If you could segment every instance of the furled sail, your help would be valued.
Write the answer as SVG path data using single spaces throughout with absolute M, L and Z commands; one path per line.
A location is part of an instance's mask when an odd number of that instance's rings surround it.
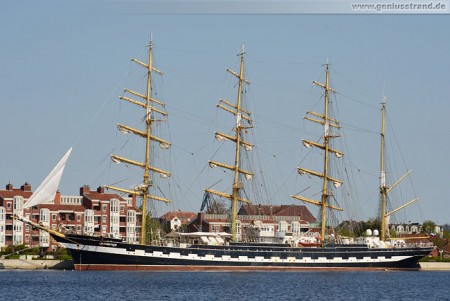
M 53 199 L 58 189 L 61 177 L 63 173 L 66 162 L 73 148 L 70 148 L 50 173 L 45 179 L 38 187 L 36 190 L 24 205 L 23 209 L 38 205 L 49 200 Z

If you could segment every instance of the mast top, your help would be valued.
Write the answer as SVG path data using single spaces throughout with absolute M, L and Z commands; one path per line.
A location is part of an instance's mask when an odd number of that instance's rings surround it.
M 242 44 L 241 48 L 241 52 L 237 55 L 240 56 L 238 55 L 243 56 L 245 53 L 245 49 L 244 44 Z

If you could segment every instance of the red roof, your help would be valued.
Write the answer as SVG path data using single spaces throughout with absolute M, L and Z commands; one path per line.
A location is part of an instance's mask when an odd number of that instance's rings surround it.
M 399 233 L 398 238 L 402 238 L 406 240 L 409 243 L 428 243 L 431 241 L 429 237 L 424 234 L 400 234 Z
M 159 218 L 162 219 L 169 221 L 176 217 L 180 219 L 183 223 L 183 220 L 189 221 L 196 218 L 197 216 L 197 214 L 193 212 L 181 211 L 170 211 Z
M 277 216 L 298 216 L 302 218 L 300 219 L 309 223 L 313 223 L 316 221 L 314 217 L 305 205 L 252 205 L 244 204 L 239 211 L 238 215 L 254 215 Z
M 40 210 L 41 209 L 43 208 L 48 209 L 51 211 L 70 211 L 83 213 L 84 212 L 86 208 L 81 205 L 67 205 L 61 204 L 63 205 L 47 204 L 43 204 L 39 205 Z
M 0 198 L 4 198 L 2 199 L 8 198 L 12 198 L 15 196 L 21 196 L 26 199 L 27 199 L 32 196 L 32 192 L 28 191 L 24 191 L 20 189 L 15 189 L 11 190 L 0 190 Z

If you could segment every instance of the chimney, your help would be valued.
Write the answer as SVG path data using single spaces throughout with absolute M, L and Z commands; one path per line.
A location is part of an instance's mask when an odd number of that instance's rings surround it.
M 137 207 L 137 196 L 133 194 L 132 197 L 132 205 L 133 207 Z
M 6 186 L 6 190 L 10 190 L 9 191 L 13 190 L 13 185 L 10 183 L 9 182 Z
M 54 200 L 54 204 L 56 205 L 60 205 L 61 203 L 61 194 L 59 190 L 58 190 L 55 195 Z
M 31 185 L 27 182 L 25 182 L 25 184 L 21 186 L 21 190 L 24 191 L 30 192 L 31 190 Z
M 97 188 L 97 192 L 103 194 L 105 189 L 103 188 L 105 187 L 100 186 Z
M 84 185 L 84 186 L 80 188 L 80 196 L 84 196 L 82 195 L 86 194 L 90 193 L 90 189 L 89 185 Z

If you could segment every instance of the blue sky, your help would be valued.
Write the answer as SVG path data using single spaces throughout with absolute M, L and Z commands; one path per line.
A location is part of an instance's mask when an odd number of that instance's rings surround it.
M 198 211 L 204 188 L 222 180 L 221 185 L 228 181 L 217 171 L 206 171 L 206 163 L 220 146 L 213 138 L 215 130 L 230 131 L 233 120 L 215 107 L 219 99 L 234 100 L 236 93 L 232 76 L 225 74 L 226 67 L 238 71 L 239 57 L 236 55 L 244 42 L 246 51 L 246 74 L 251 83 L 247 95 L 254 114 L 259 159 L 265 171 L 263 203 L 296 204 L 289 196 L 308 188 L 310 179 L 296 175 L 295 167 L 311 163 L 303 158 L 307 153 L 299 141 L 321 133 L 321 129 L 306 124 L 302 119 L 307 110 L 316 110 L 321 91 L 310 84 L 312 80 L 323 81 L 323 62 L 331 63 L 331 83 L 338 92 L 334 101 L 344 128 L 345 147 L 355 183 L 353 187 L 361 219 L 373 217 L 377 208 L 380 112 L 379 107 L 383 95 L 387 97 L 390 122 L 395 129 L 393 143 L 401 146 L 402 155 L 390 157 L 401 175 L 407 168 L 412 170 L 413 192 L 421 201 L 396 217 L 398 221 L 419 221 L 431 219 L 439 223 L 449 223 L 447 187 L 449 179 L 446 153 L 450 146 L 447 120 L 449 111 L 450 21 L 447 15 L 341 15 L 293 14 L 151 14 L 147 5 L 140 12 L 139 2 L 133 2 L 132 10 L 124 10 L 125 2 L 98 1 L 94 6 L 76 0 L 60 4 L 50 2 L 3 1 L 0 5 L 0 69 L 2 146 L 0 150 L 0 183 L 19 186 L 27 180 L 35 188 L 72 144 L 74 149 L 60 186 L 63 194 L 77 194 L 81 185 L 88 184 L 92 187 L 132 178 L 133 172 L 110 165 L 108 157 L 112 151 L 121 151 L 125 140 L 115 131 L 115 122 L 121 122 L 136 126 L 141 115 L 117 99 L 123 88 L 144 77 L 138 68 L 131 65 L 129 58 L 145 59 L 146 47 L 151 31 L 155 44 L 155 64 L 166 74 L 158 81 L 158 96 L 168 104 L 170 137 L 174 145 L 169 161 L 175 177 L 173 203 L 155 208 L 158 214 L 175 209 Z M 398 204 L 411 200 L 410 192 L 400 192 Z M 138 159 L 139 151 L 134 147 L 130 155 Z M 126 146 L 139 146 L 131 140 Z

